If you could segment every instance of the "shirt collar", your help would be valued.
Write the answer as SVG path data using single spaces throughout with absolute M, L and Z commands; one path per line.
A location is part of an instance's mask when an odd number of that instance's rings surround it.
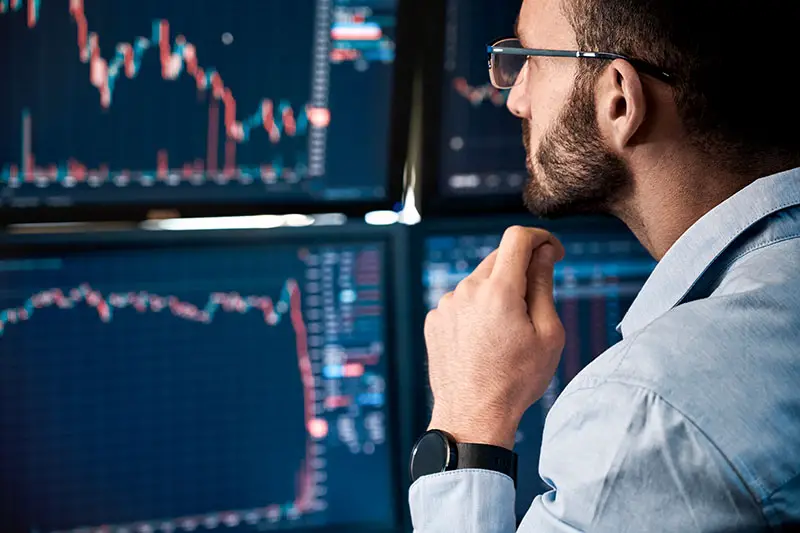
M 643 328 L 680 303 L 702 275 L 737 237 L 750 227 L 762 219 L 785 208 L 800 204 L 800 168 L 790 170 L 757 180 L 705 214 L 678 239 L 658 264 L 629 309 L 617 329 L 625 337 Z

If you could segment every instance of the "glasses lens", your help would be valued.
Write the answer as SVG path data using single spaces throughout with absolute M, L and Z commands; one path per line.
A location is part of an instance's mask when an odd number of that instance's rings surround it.
M 503 50 L 521 48 L 521 44 L 518 39 L 503 39 L 492 46 L 499 51 L 491 53 L 491 66 L 490 75 L 492 83 L 498 88 L 507 89 L 516 85 L 519 75 L 526 63 L 527 56 L 522 54 L 514 54 L 504 53 Z

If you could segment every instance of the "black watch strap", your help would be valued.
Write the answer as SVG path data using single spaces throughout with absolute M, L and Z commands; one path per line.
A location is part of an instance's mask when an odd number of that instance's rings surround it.
M 517 468 L 518 458 L 517 454 L 512 451 L 505 448 L 486 444 L 456 443 L 458 459 L 456 469 L 480 469 L 498 472 L 509 476 L 513 481 L 516 488 L 517 483 Z
M 517 469 L 518 455 L 511 450 L 502 447 L 486 444 L 458 443 L 450 434 L 440 430 L 433 429 L 426 432 L 419 438 L 412 450 L 410 464 L 410 476 L 412 483 L 423 476 L 461 469 L 478 469 L 498 472 L 508 476 L 513 480 L 515 488 L 517 484 Z

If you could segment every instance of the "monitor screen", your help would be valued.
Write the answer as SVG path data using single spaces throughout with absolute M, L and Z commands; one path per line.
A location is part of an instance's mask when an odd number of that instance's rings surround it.
M 566 331 L 566 343 L 559 368 L 544 397 L 531 407 L 523 417 L 516 438 L 516 451 L 519 455 L 519 464 L 516 509 L 520 518 L 526 513 L 535 496 L 550 489 L 538 476 L 539 453 L 545 417 L 563 388 L 582 368 L 620 339 L 616 327 L 655 265 L 654 261 L 632 236 L 625 234 L 561 233 L 554 231 L 566 247 L 566 259 L 556 266 L 554 292 L 558 312 Z M 450 291 L 499 245 L 502 231 L 495 233 L 474 232 L 431 236 L 426 239 L 423 272 L 424 296 L 427 309 L 435 308 L 443 295 Z
M 292 242 L 140 246 L 52 251 L 0 259 L 0 475 L 0 529 L 4 532 L 168 533 L 195 530 L 256 531 L 293 529 L 335 531 L 393 531 L 396 515 L 388 399 L 390 382 L 386 339 L 385 242 L 308 241 L 296 236 Z
M 488 195 L 505 196 L 522 205 L 520 193 L 527 176 L 521 124 L 506 108 L 508 91 L 498 91 L 490 85 L 487 64 L 487 45 L 495 39 L 512 35 L 520 5 L 519 1 L 500 0 L 447 0 L 442 92 L 439 185 L 439 194 L 445 197 L 484 197 Z
M 88 0 L 45 2 L 38 0 L 0 0 L 0 79 L 9 80 L 0 87 L 0 122 L 5 128 L 0 150 L 0 207 L 16 208 L 108 205 L 275 204 L 375 201 L 387 198 L 390 127 L 398 0 L 318 0 L 311 2 L 184 0 L 142 0 L 135 2 Z

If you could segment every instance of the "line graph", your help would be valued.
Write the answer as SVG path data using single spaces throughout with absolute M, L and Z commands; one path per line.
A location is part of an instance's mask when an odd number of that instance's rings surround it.
M 87 283 L 65 291 L 57 288 L 38 292 L 25 301 L 20 307 L 0 310 L 0 337 L 8 324 L 15 324 L 32 319 L 35 311 L 51 307 L 55 307 L 62 310 L 71 310 L 80 304 L 84 304 L 96 310 L 101 321 L 107 323 L 111 321 L 115 310 L 131 308 L 140 313 L 148 312 L 159 313 L 166 310 L 176 317 L 188 321 L 210 324 L 218 312 L 243 314 L 256 310 L 262 312 L 266 325 L 277 325 L 285 313 L 289 311 L 289 303 L 298 289 L 295 280 L 289 280 L 284 287 L 280 298 L 276 305 L 268 296 L 243 296 L 237 293 L 210 293 L 207 303 L 202 307 L 183 301 L 175 295 L 163 296 L 143 291 L 110 293 L 106 296 L 94 289 Z
M 25 255 L 0 259 L 0 271 L 8 282 L 0 292 L 0 405 L 17 405 L 17 410 L 0 409 L 0 426 L 17 419 L 17 439 L 1 433 L 0 516 L 21 503 L 1 496 L 20 482 L 32 487 L 23 512 L 10 518 L 20 529 L 53 532 L 163 533 L 221 528 L 253 529 L 298 528 L 388 520 L 390 464 L 385 434 L 385 362 L 379 304 L 383 297 L 378 281 L 383 271 L 375 243 L 349 244 L 301 243 L 297 244 L 150 246 L 145 241 L 131 247 L 93 245 L 28 262 Z M 47 447 L 56 441 L 60 448 L 58 465 L 22 470 L 14 464 L 44 464 Z M 367 509 L 353 503 L 367 499 Z M 365 480 L 353 472 L 370 472 Z
M 234 9 L 209 0 L 95 2 L 91 0 L 44 2 L 37 0 L 0 0 L 0 29 L 14 44 L 12 57 L 0 61 L 0 76 L 16 81 L 0 94 L 11 106 L 10 139 L 23 139 L 0 148 L 0 186 L 8 189 L 0 203 L 22 208 L 52 199 L 57 205 L 79 203 L 149 203 L 166 197 L 188 202 L 209 202 L 218 194 L 205 188 L 229 184 L 231 198 L 243 203 L 254 201 L 244 188 L 256 186 L 267 201 L 307 197 L 325 199 L 326 195 L 373 198 L 386 192 L 374 180 L 386 174 L 381 156 L 384 143 L 376 133 L 388 125 L 390 90 L 374 90 L 390 78 L 394 59 L 394 6 L 373 8 L 373 0 L 363 0 L 359 5 L 333 0 L 288 6 L 245 0 Z M 339 79 L 338 72 L 347 63 L 360 65 Z M 349 153 L 338 150 L 339 136 L 348 141 Z M 376 113 L 372 101 L 384 101 L 385 113 Z M 315 21 L 327 21 L 325 33 L 314 28 Z M 334 161 L 329 160 L 329 145 L 337 145 Z M 82 91 L 95 95 L 91 104 Z M 366 147 L 367 155 L 353 146 Z
M 111 62 L 102 57 L 99 42 L 99 34 L 90 30 L 83 0 L 69 0 L 69 12 L 77 28 L 77 44 L 81 62 L 90 64 L 90 83 L 100 92 L 100 103 L 103 108 L 110 108 L 116 83 L 123 73 L 129 79 L 136 78 L 140 70 L 143 56 L 149 49 L 157 49 L 161 66 L 161 76 L 166 81 L 174 81 L 184 72 L 195 80 L 198 91 L 211 90 L 213 100 L 222 101 L 225 131 L 229 138 L 240 143 L 249 140 L 252 129 L 260 127 L 267 132 L 271 141 L 277 144 L 284 133 L 290 136 L 305 133 L 309 121 L 316 127 L 327 127 L 330 121 L 329 110 L 306 106 L 297 114 L 289 103 L 283 100 L 276 105 L 270 98 L 264 98 L 256 111 L 248 119 L 237 120 L 237 103 L 231 88 L 226 86 L 220 73 L 213 69 L 200 66 L 196 46 L 179 34 L 170 42 L 170 24 L 168 20 L 154 20 L 151 39 L 140 37 L 133 43 L 121 42 L 116 45 L 116 52 Z M 28 27 L 34 29 L 38 20 L 42 0 L 18 0 L 10 8 L 17 9 L 27 1 Z
M 438 182 L 442 195 L 449 198 L 460 198 L 474 200 L 486 194 L 512 209 L 523 208 L 520 194 L 527 176 L 525 165 L 526 156 L 521 134 L 519 119 L 505 109 L 510 91 L 497 89 L 490 84 L 485 52 L 487 36 L 507 34 L 513 28 L 520 7 L 512 2 L 496 2 L 489 0 L 447 0 L 446 35 L 445 49 L 449 50 L 444 63 L 442 83 L 443 101 L 441 116 L 441 156 Z
M 440 178 L 445 194 L 475 196 L 486 193 L 494 195 L 508 195 L 517 194 L 525 180 L 525 174 L 522 165 L 525 160 L 524 149 L 519 132 L 513 133 L 512 127 L 519 127 L 517 118 L 505 108 L 510 94 L 510 90 L 499 90 L 488 82 L 478 85 L 472 85 L 465 76 L 458 76 L 445 85 L 448 93 L 445 99 L 445 107 L 448 111 L 444 116 L 442 169 L 443 174 Z
M 297 113 L 287 101 L 274 102 L 271 98 L 264 98 L 254 113 L 244 120 L 237 120 L 237 101 L 231 88 L 226 85 L 220 73 L 213 69 L 200 66 L 196 46 L 179 34 L 171 41 L 169 20 L 153 21 L 151 39 L 140 37 L 134 43 L 124 42 L 117 43 L 115 55 L 110 62 L 102 56 L 97 32 L 90 30 L 83 0 L 69 0 L 69 13 L 77 28 L 77 45 L 81 62 L 89 65 L 90 84 L 99 91 L 101 105 L 105 110 L 111 107 L 115 87 L 122 75 L 131 80 L 135 79 L 140 71 L 144 54 L 152 48 L 158 52 L 163 81 L 175 81 L 184 73 L 195 80 L 197 90 L 203 93 L 210 90 L 207 167 L 212 172 L 216 170 L 216 135 L 219 127 L 217 114 L 220 103 L 226 140 L 225 147 L 225 179 L 234 177 L 236 143 L 248 142 L 254 129 L 263 129 L 273 144 L 280 142 L 283 136 L 305 135 L 310 124 L 318 128 L 326 128 L 330 122 L 330 113 L 328 109 L 306 106 Z M 68 176 L 74 176 L 69 167 L 61 172 L 35 172 L 34 157 L 29 146 L 22 156 L 23 168 L 19 177 L 13 168 L 9 170 L 9 181 L 32 181 L 37 176 L 40 187 L 48 181 L 61 181 Z M 39 16 L 42 0 L 18 0 L 9 6 L 10 10 L 17 10 L 27 1 L 28 28 L 35 29 Z M 30 123 L 28 111 L 23 110 L 23 135 L 30 135 Z M 184 163 L 182 174 L 190 167 L 197 171 L 199 164 Z M 282 166 L 278 163 L 269 166 L 279 169 L 276 175 L 281 175 Z M 159 172 L 165 175 L 165 169 L 160 167 Z M 9 10 L 4 7 L 0 13 Z
M 496 89 L 489 83 L 477 86 L 470 85 L 466 79 L 461 76 L 453 80 L 453 87 L 459 95 L 468 100 L 473 106 L 477 107 L 487 101 L 497 107 L 502 107 L 507 103 L 509 91 Z
M 176 318 L 203 324 L 211 324 L 218 312 L 245 314 L 254 310 L 262 313 L 265 325 L 277 326 L 285 315 L 289 315 L 295 335 L 298 364 L 303 390 L 305 419 L 304 424 L 307 430 L 306 455 L 298 472 L 297 495 L 291 503 L 271 504 L 261 508 L 219 512 L 117 525 L 113 526 L 117 531 L 126 528 L 131 531 L 158 531 L 171 532 L 179 527 L 194 528 L 203 525 L 207 527 L 222 524 L 233 527 L 241 523 L 265 520 L 274 522 L 284 517 L 297 518 L 304 513 L 318 510 L 317 483 L 320 479 L 313 466 L 317 456 L 315 443 L 327 437 L 327 422 L 315 416 L 316 389 L 309 356 L 307 330 L 301 306 L 302 297 L 296 281 L 291 279 L 286 281 L 277 304 L 268 296 L 243 296 L 237 293 L 214 292 L 209 295 L 207 303 L 201 308 L 172 295 L 162 296 L 144 291 L 134 292 L 114 292 L 104 295 L 86 283 L 68 290 L 52 289 L 38 292 L 25 301 L 21 306 L 0 311 L 0 340 L 7 327 L 33 319 L 35 311 L 53 307 L 63 310 L 71 310 L 82 304 L 94 309 L 103 323 L 111 323 L 115 310 L 133 309 L 138 313 L 167 311 Z M 101 531 L 110 531 L 109 526 L 95 526 Z

